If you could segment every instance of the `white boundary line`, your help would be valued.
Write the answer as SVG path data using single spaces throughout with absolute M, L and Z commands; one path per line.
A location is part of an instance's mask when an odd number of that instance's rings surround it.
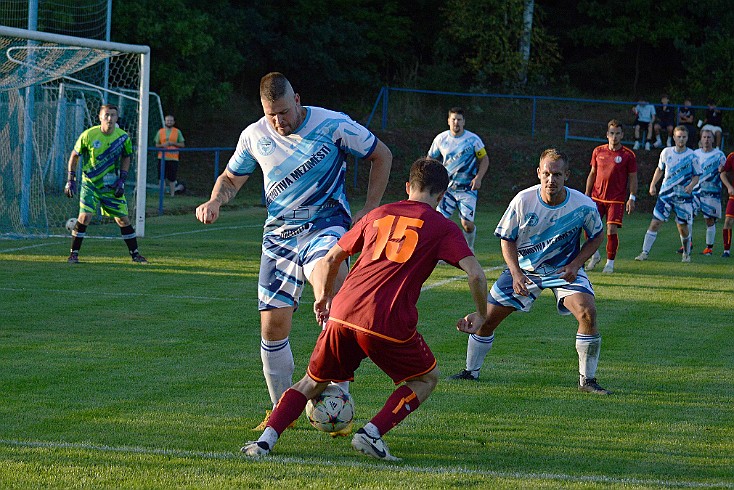
M 435 288 L 461 280 L 467 277 L 464 275 L 460 275 L 452 277 L 427 285 L 425 285 L 421 288 L 421 292 L 428 291 Z M 499 266 L 494 266 L 483 269 L 485 273 L 494 271 L 498 270 L 502 270 L 506 267 L 503 265 Z
M 186 295 L 160 294 L 133 292 L 110 292 L 106 291 L 82 292 L 68 289 L 48 288 L 33 288 L 35 289 L 20 287 L 0 287 L 0 291 L 15 292 L 38 292 L 53 293 L 97 295 L 116 297 L 146 297 L 157 298 L 180 299 L 187 299 L 213 301 L 240 301 L 240 298 L 226 297 L 217 297 Z M 420 290 L 423 292 L 448 284 L 462 280 L 466 276 L 454 276 L 425 286 Z M 502 269 L 505 266 L 496 266 L 483 269 L 485 273 Z
M 224 226 L 216 227 L 212 227 L 208 226 L 202 229 L 178 232 L 154 236 L 146 236 L 145 240 L 157 239 L 185 235 L 189 235 L 214 231 L 253 228 L 262 228 L 261 224 L 257 225 Z M 0 254 L 19 251 L 36 248 L 49 246 L 58 244 L 57 240 L 43 243 L 6 249 L 0 249 Z M 101 237 L 89 236 L 84 239 L 115 240 L 120 239 L 120 237 Z M 52 235 L 48 238 L 61 238 L 69 240 L 72 236 L 56 235 Z
M 189 299 L 213 301 L 241 301 L 241 298 L 197 296 L 191 295 L 154 294 L 131 292 L 125 292 L 85 291 L 81 291 L 69 289 L 34 288 L 35 289 L 24 288 L 0 287 L 0 291 L 19 292 L 33 292 L 62 293 L 76 295 L 80 294 L 94 296 L 131 297 L 149 297 L 175 299 Z
M 277 463 L 310 465 L 326 463 L 330 466 L 371 470 L 433 474 L 473 475 L 522 480 L 534 479 L 569 482 L 584 482 L 613 484 L 697 488 L 734 488 L 734 482 L 703 482 L 612 477 L 601 475 L 571 475 L 555 473 L 515 472 L 505 472 L 455 466 L 421 466 L 386 463 L 371 463 L 356 460 L 352 461 L 333 460 L 318 458 L 280 457 L 276 455 L 254 461 L 236 452 L 210 452 L 138 447 L 134 446 L 112 446 L 89 443 L 77 443 L 9 440 L 0 439 L 0 445 L 20 448 L 71 449 L 128 454 L 158 455 L 193 459 L 230 460 L 247 462 L 248 464 L 269 463 Z

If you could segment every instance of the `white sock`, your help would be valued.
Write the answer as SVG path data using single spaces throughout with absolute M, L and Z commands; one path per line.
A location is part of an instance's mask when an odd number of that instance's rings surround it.
M 657 232 L 650 231 L 648 230 L 645 235 L 643 242 L 642 251 L 648 254 L 650 250 L 655 241 L 657 236 Z
M 375 425 L 370 422 L 368 422 L 363 428 L 364 430 L 367 434 L 368 435 L 373 438 L 379 438 L 382 436 L 381 435 L 378 429 Z
M 267 426 L 259 438 L 257 442 L 266 442 L 268 445 L 270 450 L 272 450 L 279 437 L 278 433 L 271 427 Z
M 706 234 L 706 245 L 712 247 L 714 247 L 713 246 L 715 242 L 716 230 L 716 226 L 715 224 L 707 227 Z
M 687 235 L 689 236 L 684 237 L 681 235 L 680 237 L 681 243 L 683 247 L 684 253 L 689 254 L 690 254 L 691 248 L 691 234 Z
M 466 362 L 466 369 L 477 376 L 484 362 L 485 358 L 490 351 L 492 347 L 494 339 L 494 334 L 487 337 L 483 337 L 475 334 L 471 334 L 468 339 Z
M 292 386 L 292 377 L 295 367 L 292 353 L 288 337 L 284 339 L 273 341 L 261 339 L 261 358 L 263 366 L 263 372 L 273 406 L 275 406 L 282 395 L 286 390 Z
M 474 251 L 474 244 L 476 236 L 476 226 L 473 231 L 471 233 L 467 233 L 466 231 L 462 229 L 462 232 L 467 244 L 472 252 Z
M 614 265 L 614 259 L 607 259 L 606 263 L 606 267 L 607 266 L 613 267 Z
M 580 381 L 582 382 L 586 379 L 595 378 L 600 352 L 601 338 L 600 334 L 590 335 L 577 333 L 576 338 L 576 348 L 579 360 L 579 367 Z

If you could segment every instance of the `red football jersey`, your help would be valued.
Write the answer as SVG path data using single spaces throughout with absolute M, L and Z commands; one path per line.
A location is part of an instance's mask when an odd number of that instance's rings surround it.
M 590 165 L 596 168 L 596 176 L 591 197 L 596 200 L 606 202 L 626 203 L 627 199 L 627 186 L 628 174 L 637 172 L 637 164 L 635 152 L 623 146 L 618 150 L 610 150 L 608 145 L 600 145 L 593 150 Z
M 370 212 L 339 240 L 338 245 L 350 255 L 362 253 L 332 302 L 330 319 L 351 328 L 377 335 L 388 340 L 402 341 L 414 336 L 418 319 L 417 303 L 422 285 L 432 272 L 439 260 L 455 265 L 462 259 L 472 254 L 457 224 L 443 216 L 427 204 L 415 201 L 407 200 L 384 205 Z
M 734 177 L 734 151 L 727 156 L 724 167 L 723 166 L 722 172 L 727 172 L 727 177 L 729 177 L 731 183 L 731 179 L 733 175 Z

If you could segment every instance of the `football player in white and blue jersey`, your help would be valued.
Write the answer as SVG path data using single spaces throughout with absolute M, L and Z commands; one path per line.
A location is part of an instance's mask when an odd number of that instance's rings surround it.
M 692 192 L 698 181 L 701 174 L 701 166 L 695 152 L 686 146 L 688 138 L 688 131 L 685 126 L 680 125 L 674 129 L 674 137 L 675 146 L 666 148 L 661 151 L 658 164 L 649 187 L 649 195 L 658 197 L 653 213 L 653 217 L 644 238 L 641 254 L 634 259 L 642 262 L 647 259 L 651 248 L 656 239 L 657 233 L 663 222 L 669 219 L 671 212 L 675 212 L 677 225 L 683 249 L 682 256 L 682 262 L 691 262 L 690 254 L 691 244 L 689 229 L 689 224 L 693 216 Z M 662 179 L 660 191 L 657 190 L 657 183 Z
M 218 218 L 221 205 L 232 200 L 258 165 L 263 171 L 266 206 L 268 213 L 264 228 L 258 291 L 259 307 L 261 314 L 261 356 L 264 374 L 273 406 L 292 384 L 294 361 L 289 341 L 293 312 L 297 309 L 305 281 L 313 282 L 315 265 L 346 231 L 351 224 L 379 205 L 388 181 L 392 159 L 391 151 L 370 131 L 344 114 L 320 108 L 301 105 L 300 97 L 283 74 L 274 72 L 263 76 L 260 85 L 260 96 L 265 117 L 247 127 L 241 134 L 236 149 L 225 170 L 215 183 L 210 200 L 196 208 L 196 217 L 204 223 L 213 223 Z M 346 158 L 348 154 L 372 162 L 365 206 L 352 217 L 345 193 Z M 341 285 L 348 270 L 344 263 L 336 284 Z M 257 430 L 264 429 L 269 412 Z
M 434 139 L 428 153 L 429 157 L 437 159 L 443 163 L 449 174 L 450 181 L 448 189 L 437 208 L 446 218 L 451 218 L 458 205 L 460 220 L 464 236 L 472 252 L 476 236 L 475 216 L 478 192 L 481 187 L 483 179 L 489 167 L 489 161 L 486 149 L 483 142 L 476 134 L 464 129 L 465 123 L 463 108 L 453 107 L 449 110 L 448 119 L 449 129 L 437 135 Z
M 535 300 L 544 289 L 551 289 L 555 295 L 558 312 L 564 315 L 572 314 L 578 322 L 576 345 L 579 361 L 579 391 L 600 394 L 610 394 L 596 382 L 596 372 L 600 353 L 601 337 L 597 327 L 594 290 L 582 266 L 598 248 L 604 237 L 604 225 L 594 201 L 582 193 L 564 186 L 570 174 L 568 157 L 552 147 L 542 153 L 537 171 L 540 184 L 522 191 L 513 199 L 494 232 L 501 240 L 501 248 L 507 267 L 493 285 L 488 296 L 488 315 L 486 321 L 476 334 L 470 335 L 467 348 L 466 368 L 451 378 L 456 379 L 476 380 L 486 357 L 493 345 L 495 328 L 514 311 L 529 311 Z M 582 235 L 588 236 L 581 246 Z
M 700 148 L 694 151 L 699 161 L 702 173 L 697 184 L 693 190 L 693 214 L 694 218 L 700 211 L 703 215 L 706 223 L 706 247 L 701 254 L 709 256 L 713 255 L 713 250 L 716 233 L 716 222 L 722 215 L 721 193 L 722 189 L 722 182 L 720 178 L 720 173 L 726 161 L 726 156 L 720 149 L 713 147 L 715 138 L 713 130 L 708 129 L 700 129 Z M 692 237 L 693 222 L 691 220 L 689 233 Z

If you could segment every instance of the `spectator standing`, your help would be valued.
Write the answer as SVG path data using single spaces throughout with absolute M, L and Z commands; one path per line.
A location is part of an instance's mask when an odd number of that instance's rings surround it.
M 651 148 L 652 138 L 654 130 L 655 111 L 655 107 L 644 98 L 640 98 L 637 105 L 633 107 L 632 111 L 635 115 L 634 127 L 635 133 L 635 143 L 632 150 L 638 150 L 642 145 L 643 137 L 645 140 L 644 147 L 648 152 Z
M 183 134 L 179 129 L 175 127 L 175 119 L 173 115 L 166 115 L 164 121 L 164 127 L 159 129 L 154 139 L 156 148 L 164 148 L 169 150 L 185 147 L 185 142 Z M 160 179 L 162 160 L 165 154 L 165 173 L 164 177 L 166 182 L 170 188 L 170 195 L 174 197 L 177 183 L 177 175 L 179 163 L 179 151 L 167 151 L 163 152 L 158 152 L 158 175 Z
M 259 308 L 261 316 L 261 359 L 271 401 L 274 406 L 291 383 L 295 366 L 289 339 L 293 314 L 297 308 L 305 282 L 320 281 L 316 266 L 349 227 L 378 206 L 387 185 L 393 156 L 388 147 L 366 128 L 342 113 L 321 108 L 302 105 L 300 97 L 283 74 L 272 72 L 261 78 L 260 96 L 264 117 L 249 126 L 241 133 L 236 149 L 227 166 L 214 185 L 210 200 L 196 208 L 196 218 L 207 225 L 218 220 L 221 205 L 231 201 L 259 164 L 263 172 L 265 197 L 268 214 L 264 225 L 263 240 L 258 289 Z M 346 158 L 348 154 L 370 161 L 371 169 L 364 208 L 351 218 L 345 188 Z M 337 287 L 342 283 L 347 272 L 347 265 L 343 263 L 336 281 Z M 269 409 L 263 421 L 255 430 L 264 430 L 270 413 Z
M 654 128 L 656 139 L 653 145 L 656 148 L 663 146 L 661 133 L 664 131 L 667 139 L 665 145 L 667 147 L 672 146 L 672 138 L 675 125 L 675 113 L 673 108 L 669 104 L 669 99 L 667 94 L 663 94 L 661 97 L 661 104 L 656 109 L 656 120 L 654 126 Z
M 663 222 L 669 219 L 671 212 L 675 212 L 677 225 L 683 249 L 682 262 L 691 262 L 690 256 L 691 244 L 689 226 L 693 216 L 692 193 L 693 189 L 698 182 L 701 171 L 699 162 L 694 151 L 686 146 L 688 135 L 685 126 L 677 126 L 674 131 L 674 139 L 676 146 L 663 149 L 660 155 L 658 164 L 649 187 L 649 195 L 658 197 L 653 213 L 653 217 L 643 240 L 642 252 L 634 259 L 640 261 L 647 260 L 650 250 L 656 239 L 657 233 Z M 662 179 L 660 191 L 657 190 L 657 184 Z
M 441 259 L 463 270 L 467 275 L 472 298 L 477 312 L 460 319 L 456 327 L 467 334 L 476 331 L 486 319 L 486 280 L 483 270 L 469 249 L 456 224 L 434 210 L 448 186 L 448 174 L 439 161 L 423 157 L 413 163 L 406 188 L 408 200 L 384 205 L 369 213 L 339 240 L 316 267 L 323 270 L 314 284 L 314 311 L 318 323 L 324 325 L 312 354 L 306 375 L 283 394 L 258 441 L 249 442 L 241 449 L 247 456 L 258 457 L 269 454 L 282 432 L 301 415 L 308 401 L 321 393 L 330 381 L 351 381 L 362 360 L 368 357 L 398 385 L 386 401 L 384 406 L 366 425 L 355 433 L 351 443 L 354 449 L 378 459 L 393 461 L 399 460 L 390 453 L 382 437 L 426 401 L 438 382 L 437 361 L 417 329 L 418 313 L 416 306 L 422 285 Z M 357 252 L 360 256 L 338 293 L 334 297 L 334 282 L 342 263 Z
M 113 217 L 120 229 L 121 235 L 127 246 L 133 262 L 147 264 L 147 260 L 139 253 L 136 234 L 128 216 L 128 209 L 124 191 L 133 152 L 131 139 L 127 133 L 117 126 L 118 114 L 117 105 L 105 104 L 100 107 L 99 118 L 101 124 L 90 128 L 81 133 L 74 146 L 68 162 L 68 180 L 63 191 L 67 197 L 73 198 L 77 190 L 76 174 L 80 155 L 82 159 L 82 177 L 79 189 L 79 214 L 73 230 L 71 248 L 67 263 L 74 264 L 79 263 L 78 255 L 89 224 L 99 209 L 103 216 Z
M 623 134 L 623 126 L 619 121 L 611 119 L 608 123 L 607 138 L 609 143 L 596 147 L 593 151 L 590 163 L 591 169 L 587 178 L 585 193 L 595 202 L 601 217 L 606 218 L 607 228 L 606 263 L 602 273 L 613 273 L 615 259 L 619 244 L 618 230 L 622 225 L 623 218 L 625 211 L 629 214 L 634 212 L 638 185 L 637 162 L 635 153 L 622 145 Z M 596 250 L 588 263 L 587 270 L 593 270 L 601 260 L 600 251 Z
M 709 256 L 713 255 L 713 249 L 716 232 L 716 221 L 721 217 L 722 207 L 721 200 L 722 182 L 720 175 L 726 161 L 726 157 L 720 149 L 713 147 L 714 133 L 705 127 L 700 130 L 700 148 L 694 151 L 701 167 L 702 174 L 693 190 L 693 218 L 697 215 L 699 211 L 703 214 L 706 224 L 706 247 L 701 254 Z M 690 233 L 692 237 L 693 230 L 693 219 L 690 225 Z
M 464 129 L 465 121 L 463 108 L 453 107 L 449 110 L 448 119 L 449 130 L 443 132 L 436 136 L 428 152 L 429 157 L 439 159 L 447 169 L 450 178 L 449 187 L 437 208 L 445 217 L 450 218 L 458 205 L 461 225 L 469 248 L 473 251 L 476 235 L 475 216 L 478 192 L 481 187 L 483 179 L 489 167 L 489 161 L 486 149 L 481 139 L 476 134 Z
M 487 298 L 487 319 L 477 333 L 469 335 L 465 368 L 451 379 L 477 380 L 482 366 L 494 342 L 494 330 L 514 311 L 529 311 L 537 297 L 547 288 L 554 292 L 558 312 L 563 315 L 572 314 L 579 323 L 575 343 L 579 364 L 579 381 L 577 386 L 580 391 L 605 395 L 611 393 L 597 384 L 596 375 L 602 338 L 597 328 L 594 290 L 582 266 L 598 248 L 603 238 L 603 223 L 595 204 L 587 195 L 564 186 L 570 175 L 568 159 L 563 153 L 551 148 L 542 152 L 536 173 L 541 183 L 522 191 L 513 198 L 495 230 L 495 235 L 501 238 L 501 249 L 507 267 L 493 285 Z M 580 246 L 581 234 L 587 235 L 586 241 Z

